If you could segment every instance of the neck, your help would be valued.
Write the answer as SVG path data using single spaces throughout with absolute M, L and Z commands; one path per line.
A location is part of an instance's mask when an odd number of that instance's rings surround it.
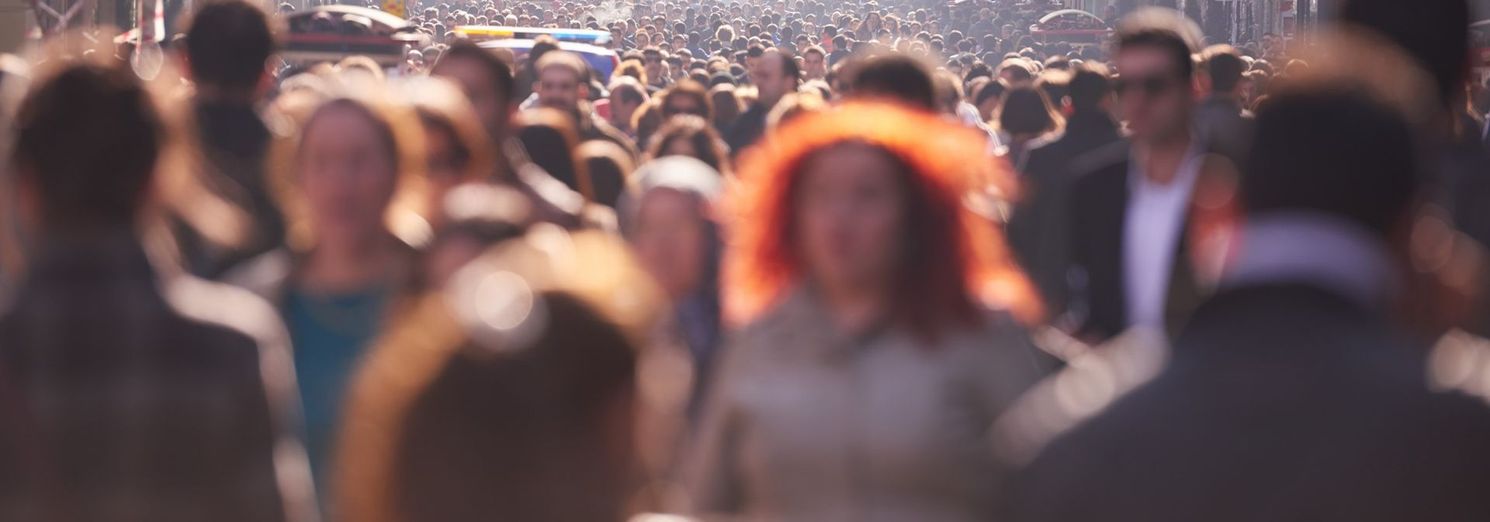
M 323 242 L 314 249 L 306 260 L 300 278 L 303 285 L 309 288 L 325 291 L 344 291 L 362 288 L 392 273 L 397 259 L 390 243 L 381 234 L 364 240 Z
M 888 304 L 884 292 L 876 289 L 857 287 L 850 285 L 819 285 L 819 293 L 833 321 L 840 331 L 856 334 L 866 331 L 882 318 Z
M 1173 181 L 1189 150 L 1191 138 L 1187 132 L 1182 132 L 1169 137 L 1152 140 L 1142 145 L 1143 171 L 1146 178 L 1153 182 L 1160 184 L 1167 184 Z

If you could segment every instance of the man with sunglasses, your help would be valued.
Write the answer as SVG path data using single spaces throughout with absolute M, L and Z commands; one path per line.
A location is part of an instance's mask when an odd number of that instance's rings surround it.
M 1119 77 L 1114 83 L 1119 108 L 1130 132 L 1130 139 L 1093 152 L 1073 161 L 1073 171 L 1079 173 L 1073 194 L 1072 267 L 1067 278 L 1071 300 L 1066 321 L 1075 326 L 1078 335 L 1090 341 L 1103 341 L 1136 327 L 1163 332 L 1173 331 L 1201 297 L 1186 252 L 1189 206 L 1201 159 L 1198 143 L 1190 134 L 1193 108 L 1191 47 L 1181 35 L 1187 32 L 1189 20 L 1177 19 L 1161 28 L 1150 22 L 1143 27 L 1123 27 L 1119 32 L 1114 61 Z

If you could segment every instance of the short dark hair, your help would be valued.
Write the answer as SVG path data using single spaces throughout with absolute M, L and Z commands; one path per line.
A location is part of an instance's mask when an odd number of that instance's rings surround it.
M 500 100 L 504 105 L 509 104 L 513 97 L 515 84 L 512 69 L 509 64 L 492 52 L 481 48 L 474 43 L 466 40 L 456 40 L 448 49 L 443 52 L 432 70 L 438 69 L 440 65 L 448 61 L 468 59 L 478 63 L 487 72 L 490 79 L 498 91 Z
M 1117 41 L 1117 48 L 1118 52 L 1134 48 L 1145 47 L 1156 48 L 1168 54 L 1175 68 L 1176 74 L 1181 78 L 1189 79 L 1193 75 L 1194 65 L 1192 60 L 1190 47 L 1182 37 L 1174 32 L 1166 29 L 1141 29 L 1130 33 L 1120 34 Z
M 1105 73 L 1085 65 L 1077 68 L 1070 82 L 1068 92 L 1073 109 L 1077 112 L 1084 112 L 1097 109 L 1102 100 L 1111 94 L 1111 82 Z
M 932 111 L 937 111 L 936 91 L 930 70 L 921 62 L 909 56 L 901 54 L 890 54 L 869 59 L 859 67 L 852 81 L 852 90 L 855 95 L 885 96 L 921 108 Z
M 12 162 L 35 185 L 42 205 L 43 219 L 47 225 L 80 228 L 106 224 L 131 222 L 145 200 L 144 195 L 152 181 L 161 149 L 166 140 L 166 126 L 148 93 L 127 66 L 86 63 L 72 64 L 34 86 L 21 105 L 14 120 L 15 138 Z
M 1229 92 L 1235 89 L 1240 82 L 1247 66 L 1235 49 L 1228 45 L 1218 45 L 1206 50 L 1205 57 L 1207 72 L 1214 92 Z
M 254 89 L 264 75 L 268 59 L 275 52 L 276 44 L 265 13 L 257 7 L 241 0 L 227 0 L 204 5 L 192 18 L 186 40 L 187 54 L 193 78 L 198 84 L 233 90 Z
M 1039 134 L 1055 130 L 1059 124 L 1050 101 L 1043 90 L 1025 85 L 1010 88 L 1005 94 L 998 118 L 1000 128 L 1012 134 Z
M 1417 154 L 1408 124 L 1397 112 L 1375 101 L 1358 89 L 1343 87 L 1292 89 L 1274 95 L 1258 109 L 1255 139 L 1241 182 L 1242 200 L 1248 214 L 1302 210 L 1324 213 L 1347 220 L 1384 235 L 1410 210 L 1411 203 L 1420 189 L 1416 169 Z

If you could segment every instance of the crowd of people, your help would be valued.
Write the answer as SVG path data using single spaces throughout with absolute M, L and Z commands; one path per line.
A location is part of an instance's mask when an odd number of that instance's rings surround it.
M 1112 42 L 1098 46 L 1035 42 L 1024 12 L 994 5 L 961 10 L 930 2 L 474 2 L 411 5 L 411 23 L 437 41 L 389 69 L 366 57 L 293 64 L 278 57 L 277 15 L 242 0 L 214 0 L 189 14 L 162 73 L 142 81 L 126 48 L 99 34 L 59 35 L 0 65 L 0 519 L 24 521 L 234 521 L 710 520 L 1063 521 L 1092 520 L 1486 520 L 1490 507 L 1490 329 L 1490 95 L 1468 75 L 1468 6 L 1461 1 L 1348 0 L 1318 33 L 1236 46 L 1210 41 L 1180 12 L 1157 8 L 1114 14 Z M 461 39 L 457 25 L 608 29 L 620 62 L 609 78 L 546 35 L 520 56 Z

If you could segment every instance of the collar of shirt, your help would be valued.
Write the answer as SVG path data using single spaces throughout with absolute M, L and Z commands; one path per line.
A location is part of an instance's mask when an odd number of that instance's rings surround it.
M 1277 212 L 1249 218 L 1237 235 L 1236 257 L 1228 264 L 1222 276 L 1220 287 L 1225 288 L 1283 283 L 1302 283 L 1314 285 L 1373 308 L 1385 306 L 1397 291 L 1398 283 L 1386 244 L 1361 227 L 1331 216 L 1310 212 Z

